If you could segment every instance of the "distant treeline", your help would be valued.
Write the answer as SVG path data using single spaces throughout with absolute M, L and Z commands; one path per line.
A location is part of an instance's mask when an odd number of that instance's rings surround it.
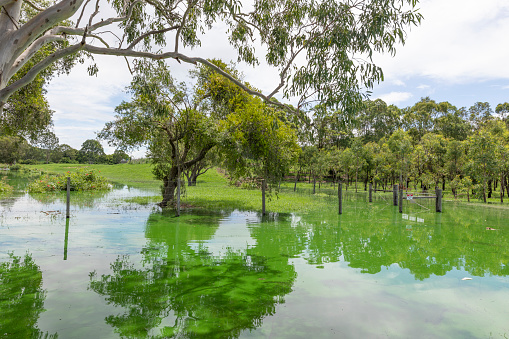
M 16 163 L 25 164 L 54 163 L 79 163 L 102 164 L 116 164 L 129 161 L 130 157 L 123 151 L 119 150 L 115 150 L 113 154 L 105 154 L 103 147 L 97 140 L 90 139 L 85 141 L 82 145 L 81 149 L 77 150 L 66 144 L 58 144 L 58 137 L 53 144 L 47 142 L 45 146 L 41 141 L 39 145 L 44 147 L 39 147 L 31 145 L 24 139 L 16 136 L 0 136 L 0 163 L 12 164 Z
M 332 114 L 316 106 L 307 126 L 298 129 L 303 151 L 292 171 L 299 176 L 305 175 L 316 180 L 328 176 L 348 182 L 364 182 L 365 187 L 370 182 L 383 187 L 396 183 L 415 189 L 433 189 L 437 186 L 450 189 L 455 196 L 462 194 L 469 198 L 472 193 L 484 200 L 493 196 L 496 189 L 501 199 L 505 196 L 509 173 L 509 137 L 508 124 L 509 103 L 499 104 L 494 111 L 488 103 L 478 102 L 468 109 L 456 107 L 447 102 L 438 103 L 428 98 L 424 98 L 413 106 L 401 109 L 393 105 L 388 105 L 380 99 L 365 102 L 365 108 L 347 120 L 342 113 Z

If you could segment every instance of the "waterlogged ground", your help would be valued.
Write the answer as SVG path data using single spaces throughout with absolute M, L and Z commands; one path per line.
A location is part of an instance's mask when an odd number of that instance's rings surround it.
M 433 213 L 433 202 L 406 203 L 402 215 L 390 203 L 389 197 L 376 196 L 374 203 L 367 203 L 364 195 L 346 193 L 343 216 L 336 215 L 336 199 L 321 196 L 324 208 L 320 212 L 262 216 L 257 212 L 189 210 L 178 218 L 153 206 L 126 203 L 124 199 L 157 193 L 120 186 L 108 193 L 73 194 L 70 220 L 65 218 L 64 195 L 31 195 L 20 193 L 0 201 L 0 337 L 17 338 L 52 336 L 62 338 L 142 338 L 146 337 L 271 338 L 468 338 L 509 337 L 509 212 L 503 209 L 444 204 L 444 214 Z

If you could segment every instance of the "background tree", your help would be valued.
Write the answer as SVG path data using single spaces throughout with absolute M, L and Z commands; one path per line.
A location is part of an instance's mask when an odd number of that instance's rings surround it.
M 472 106 L 470 107 L 468 112 L 469 114 L 469 121 L 471 125 L 473 130 L 480 129 L 481 125 L 492 119 L 493 110 L 491 108 L 489 102 L 477 102 Z
M 486 203 L 487 185 L 488 181 L 494 177 L 494 171 L 497 166 L 497 154 L 496 139 L 492 133 L 485 129 L 481 129 L 469 137 L 467 144 L 469 161 L 467 164 L 467 171 L 470 172 L 472 177 L 477 179 L 480 184 L 480 196 Z
M 29 146 L 23 138 L 15 136 L 0 135 L 0 163 L 13 164 L 15 163 L 23 157 Z
M 59 141 L 58 137 L 50 130 L 46 130 L 39 135 L 37 141 L 37 145 L 43 149 L 45 150 L 46 158 L 46 162 L 48 165 L 50 158 L 51 153 L 52 155 L 52 151 L 58 147 Z
M 82 143 L 80 151 L 79 149 L 78 158 L 81 163 L 88 163 L 90 164 L 97 163 L 101 156 L 105 155 L 104 149 L 98 140 L 93 139 L 89 139 Z

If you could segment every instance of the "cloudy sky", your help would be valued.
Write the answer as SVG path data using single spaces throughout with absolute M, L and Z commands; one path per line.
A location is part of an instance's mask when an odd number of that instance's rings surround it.
M 424 16 L 421 26 L 412 28 L 408 33 L 406 45 L 398 47 L 395 58 L 388 55 L 376 56 L 375 62 L 383 68 L 386 80 L 374 88 L 372 98 L 380 98 L 388 103 L 403 107 L 411 106 L 422 97 L 428 96 L 437 101 L 447 101 L 458 107 L 469 107 L 479 101 L 488 101 L 494 109 L 498 103 L 509 102 L 509 0 L 421 0 L 419 8 Z M 125 61 L 119 58 L 97 56 L 96 61 L 99 67 L 99 75 L 92 77 L 87 76 L 86 66 L 77 65 L 68 76 L 62 76 L 52 81 L 48 88 L 48 99 L 54 112 L 55 132 L 61 142 L 79 149 L 84 140 L 95 138 L 95 133 L 113 118 L 114 107 L 127 97 L 123 90 L 130 82 L 130 75 Z M 277 82 L 277 75 L 273 69 L 263 65 L 255 69 L 239 64 L 239 68 L 245 75 L 245 79 L 268 94 Z M 236 58 L 225 39 L 210 39 L 203 39 L 201 48 L 187 54 L 229 60 Z M 177 77 L 184 78 L 189 67 L 170 60 L 168 63 Z M 106 153 L 112 153 L 114 149 L 103 143 Z M 219 28 L 210 35 L 224 36 Z M 133 156 L 143 156 L 143 151 L 138 151 Z

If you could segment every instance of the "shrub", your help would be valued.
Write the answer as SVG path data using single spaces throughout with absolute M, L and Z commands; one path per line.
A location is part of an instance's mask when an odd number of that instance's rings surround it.
M 12 171 L 19 171 L 21 169 L 21 165 L 17 164 L 13 164 L 15 165 L 12 165 L 8 168 Z
M 61 191 L 67 190 L 67 177 L 71 177 L 71 191 L 103 190 L 112 188 L 111 186 L 104 177 L 100 176 L 96 170 L 84 169 L 78 169 L 75 173 L 67 172 L 67 174 L 45 174 L 29 184 L 28 188 L 29 192 L 38 193 Z
M 13 188 L 13 187 L 7 184 L 5 180 L 6 179 L 0 179 L 0 194 L 3 194 L 12 192 Z

